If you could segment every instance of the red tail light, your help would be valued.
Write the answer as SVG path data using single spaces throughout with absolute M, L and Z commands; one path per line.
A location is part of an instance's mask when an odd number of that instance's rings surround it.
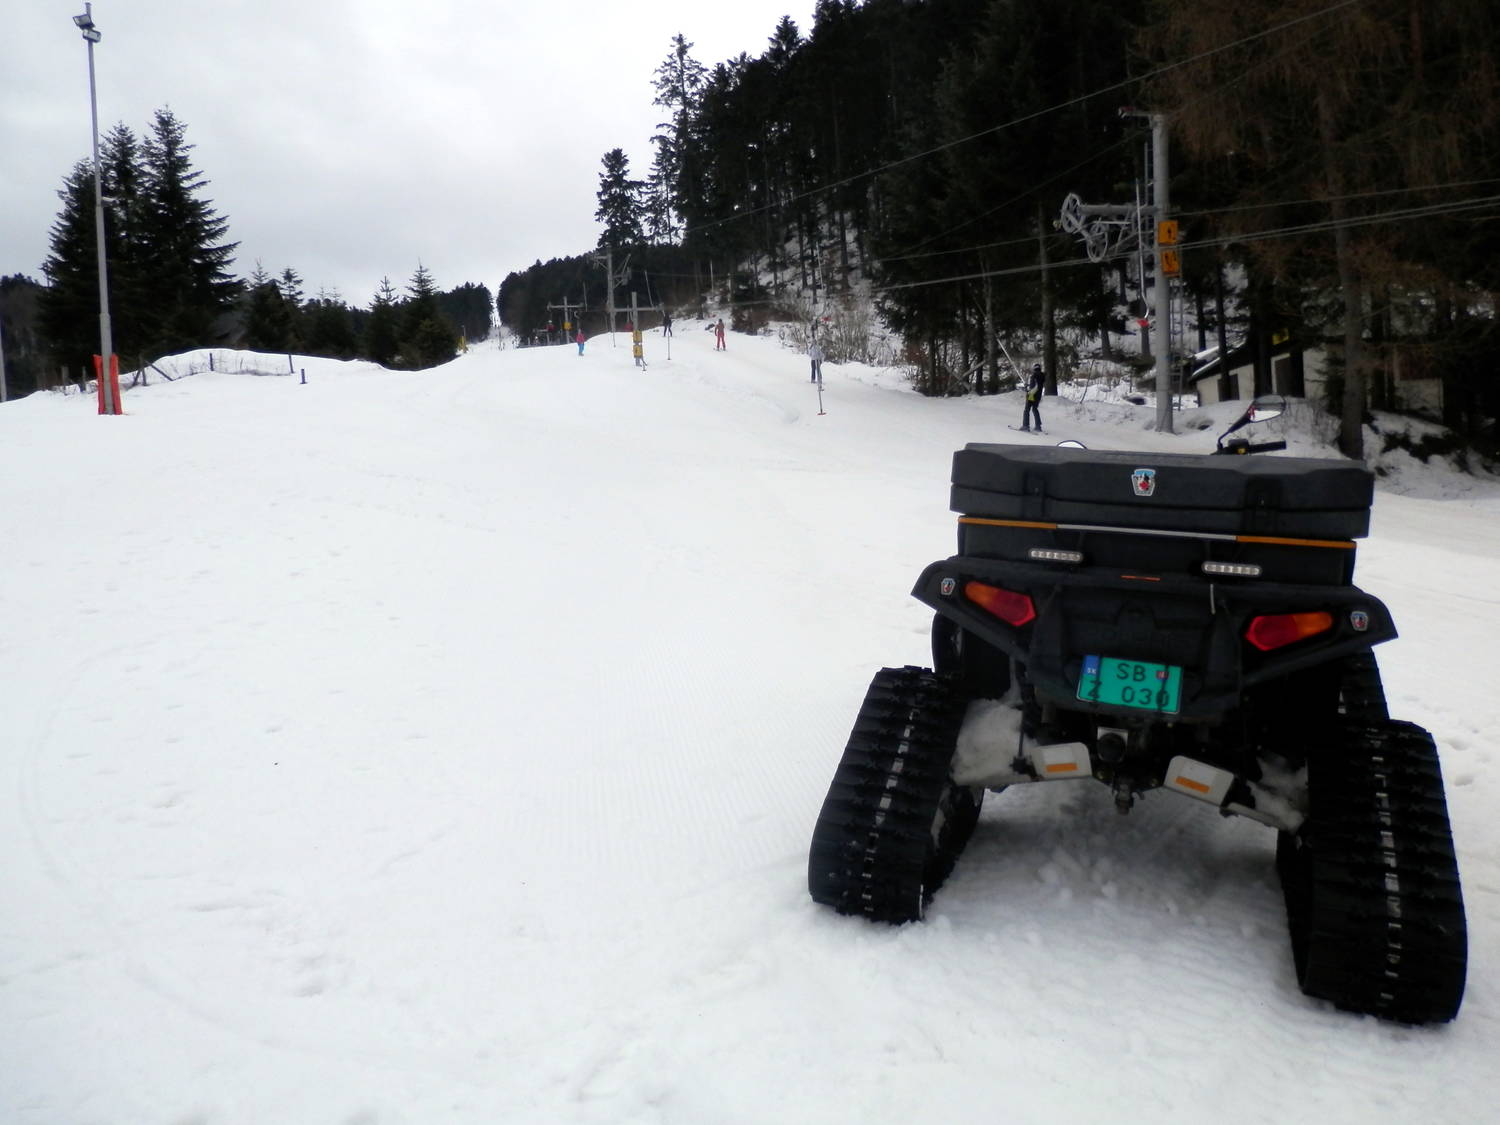
M 1246 640 L 1260 651 L 1268 652 L 1329 630 L 1333 625 L 1333 615 L 1322 611 L 1253 617 L 1245 633 Z
M 1032 600 L 1029 596 L 971 580 L 964 586 L 964 593 L 968 599 L 1009 624 L 1016 627 L 1025 625 L 1037 616 Z

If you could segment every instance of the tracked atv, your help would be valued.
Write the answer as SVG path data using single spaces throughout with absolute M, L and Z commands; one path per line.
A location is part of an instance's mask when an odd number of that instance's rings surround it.
M 1144 793 L 1162 790 L 1274 827 L 1297 979 L 1304 992 L 1346 1009 L 1408 1024 L 1452 1020 L 1460 1007 L 1466 975 L 1466 924 L 1438 757 L 1427 730 L 1389 718 L 1372 646 L 1397 636 L 1386 606 L 1353 584 L 1355 540 L 1367 534 L 1374 479 L 1361 465 L 1328 460 L 1120 452 L 972 443 L 953 457 L 951 508 L 960 513 L 957 554 L 924 570 L 912 594 L 934 610 L 933 668 L 884 668 L 873 679 L 813 831 L 808 873 L 811 896 L 841 912 L 894 923 L 919 920 L 974 831 L 984 795 L 1013 785 L 1088 778 L 1109 787 L 1122 814 Z M 1284 443 L 1251 444 L 1228 434 L 1280 411 L 1280 401 L 1261 399 L 1220 439 L 1218 453 L 1284 449 Z

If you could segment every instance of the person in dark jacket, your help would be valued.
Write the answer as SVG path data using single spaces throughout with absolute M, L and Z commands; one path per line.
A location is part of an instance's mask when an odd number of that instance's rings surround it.
M 1034 363 L 1025 387 L 1025 406 L 1023 412 L 1023 422 L 1020 430 L 1030 432 L 1033 428 L 1040 433 L 1042 426 L 1039 410 L 1039 403 L 1044 384 L 1043 370 L 1040 363 Z

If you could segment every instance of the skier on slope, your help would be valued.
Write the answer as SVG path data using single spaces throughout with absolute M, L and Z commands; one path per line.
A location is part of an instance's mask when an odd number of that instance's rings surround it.
M 1034 429 L 1039 432 L 1043 431 L 1039 410 L 1039 403 L 1044 383 L 1043 369 L 1040 363 L 1034 363 L 1028 380 L 1025 385 L 1025 406 L 1023 412 L 1023 422 L 1020 429 L 1025 432 L 1029 432 L 1034 428 L 1031 424 L 1033 418 L 1035 423 Z

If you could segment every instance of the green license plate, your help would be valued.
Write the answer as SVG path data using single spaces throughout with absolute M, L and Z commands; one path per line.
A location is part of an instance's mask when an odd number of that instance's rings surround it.
M 1086 701 L 1164 713 L 1177 713 L 1180 705 L 1182 667 L 1093 655 L 1084 656 L 1076 698 Z

